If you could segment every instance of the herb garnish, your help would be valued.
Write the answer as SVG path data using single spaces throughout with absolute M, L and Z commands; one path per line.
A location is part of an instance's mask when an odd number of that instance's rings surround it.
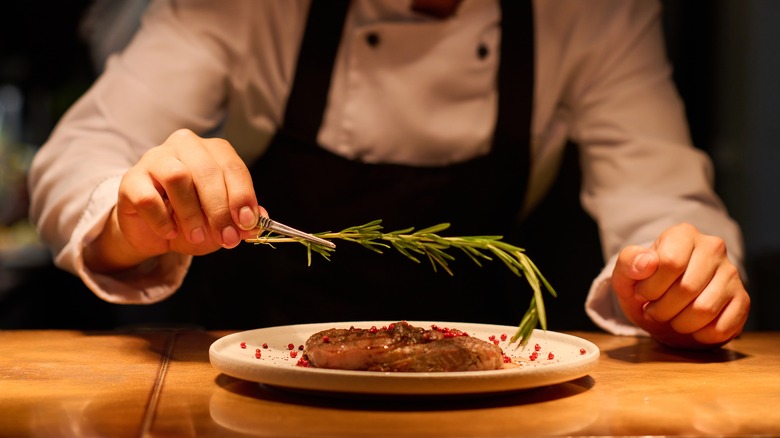
M 453 275 L 447 262 L 456 259 L 446 251 L 455 248 L 460 250 L 481 268 L 483 260 L 492 261 L 494 257 L 503 262 L 512 273 L 519 277 L 525 277 L 533 292 L 529 307 L 522 318 L 515 333 L 509 341 L 513 343 L 519 340 L 522 346 L 527 343 L 533 330 L 537 325 L 546 330 L 547 324 L 542 292 L 542 286 L 553 296 L 557 296 L 556 292 L 527 255 L 523 249 L 502 241 L 502 236 L 472 236 L 444 237 L 439 234 L 449 228 L 451 224 L 443 223 L 417 231 L 411 228 L 386 233 L 382 231 L 381 220 L 375 220 L 363 225 L 350 227 L 338 232 L 323 232 L 314 234 L 324 239 L 338 239 L 359 244 L 370 250 L 381 254 L 383 249 L 393 248 L 414 262 L 420 263 L 420 257 L 425 256 L 430 262 L 435 272 L 440 268 Z M 312 263 L 312 251 L 329 260 L 334 249 L 299 239 L 284 236 L 271 232 L 262 232 L 255 238 L 247 239 L 246 242 L 273 246 L 274 243 L 297 242 L 307 247 L 308 265 Z

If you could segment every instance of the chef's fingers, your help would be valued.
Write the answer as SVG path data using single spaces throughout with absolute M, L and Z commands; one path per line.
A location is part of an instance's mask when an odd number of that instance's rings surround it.
M 702 329 L 718 319 L 723 318 L 725 309 L 733 303 L 740 309 L 743 305 L 747 294 L 739 278 L 739 274 L 735 266 L 728 262 L 722 264 L 715 275 L 704 290 L 688 305 L 670 321 L 672 328 L 679 333 L 693 333 Z M 716 327 L 709 330 L 712 331 L 718 329 Z M 724 324 L 729 325 L 727 319 Z
M 234 224 L 241 230 L 251 230 L 256 227 L 260 212 L 255 193 L 251 175 L 245 163 L 238 155 L 230 143 L 221 139 L 207 139 L 203 142 L 208 144 L 209 152 L 222 170 L 225 185 L 227 192 L 230 211 Z
M 741 280 L 738 287 L 741 288 L 741 292 L 735 294 L 715 320 L 709 323 L 708 325 L 692 334 L 693 338 L 703 344 L 724 344 L 740 334 L 748 318 L 750 309 L 750 300 L 749 296 L 742 286 Z
M 663 232 L 655 242 L 653 248 L 657 254 L 659 259 L 657 271 L 651 276 L 639 282 L 636 287 L 636 294 L 649 301 L 655 301 L 665 294 L 668 289 L 680 278 L 688 266 L 694 247 L 694 236 L 699 232 L 690 225 L 682 224 L 673 227 Z
M 235 247 L 240 241 L 240 236 L 231 215 L 227 188 L 225 184 L 224 172 L 213 152 L 214 144 L 226 141 L 213 139 L 204 139 L 188 130 L 182 129 L 172 134 L 165 143 L 173 148 L 177 157 L 186 167 L 191 177 L 197 202 L 206 218 L 205 222 L 209 228 L 209 232 L 213 240 L 226 248 Z
M 620 251 L 612 277 L 612 281 L 613 289 L 620 294 L 627 297 L 636 295 L 636 288 L 639 282 L 648 278 L 655 273 L 658 267 L 658 256 L 653 250 L 638 246 L 629 246 Z
M 194 185 L 193 178 L 188 167 L 179 160 L 173 157 L 165 157 L 149 168 L 150 175 L 160 183 L 171 206 L 174 219 L 179 232 L 185 239 L 194 244 L 202 243 L 206 238 L 205 220 L 198 195 Z
M 657 300 L 652 302 L 645 308 L 646 316 L 656 321 L 664 322 L 669 321 L 685 309 L 706 291 L 711 296 L 722 290 L 721 277 L 715 278 L 723 263 L 728 261 L 723 240 L 716 237 L 699 234 L 694 237 L 694 248 L 687 265 L 680 276 Z M 699 328 L 709 322 L 711 318 L 698 326 L 688 332 Z M 705 296 L 699 304 L 708 304 Z
M 636 287 L 639 282 L 653 275 L 658 266 L 658 255 L 652 250 L 638 246 L 628 246 L 621 251 L 612 274 L 611 283 L 624 311 L 629 320 L 641 325 L 644 319 L 643 314 L 643 308 L 647 300 L 636 294 Z
M 174 239 L 178 233 L 178 227 L 172 216 L 172 210 L 169 203 L 167 203 L 165 193 L 161 185 L 151 177 L 147 170 L 136 166 L 127 171 L 122 179 L 118 196 L 117 213 L 120 217 L 130 218 L 137 216 L 142 220 L 153 234 L 163 239 Z

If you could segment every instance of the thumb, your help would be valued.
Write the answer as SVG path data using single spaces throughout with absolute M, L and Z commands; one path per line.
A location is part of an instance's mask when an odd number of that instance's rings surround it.
M 613 272 L 612 283 L 613 288 L 620 298 L 625 298 L 634 297 L 636 283 L 653 275 L 657 269 L 659 260 L 658 255 L 654 250 L 638 246 L 630 246 L 623 249 L 619 255 L 616 265 Z

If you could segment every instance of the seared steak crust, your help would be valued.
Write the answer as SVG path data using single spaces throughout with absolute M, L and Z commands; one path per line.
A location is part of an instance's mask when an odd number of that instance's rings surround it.
M 311 367 L 350 370 L 416 372 L 472 371 L 498 369 L 502 367 L 503 352 L 500 348 L 492 343 L 471 337 L 459 331 L 434 327 L 429 330 L 411 325 L 405 322 L 399 322 L 382 328 L 361 329 L 352 327 L 348 329 L 330 329 L 313 334 L 305 343 L 305 355 Z

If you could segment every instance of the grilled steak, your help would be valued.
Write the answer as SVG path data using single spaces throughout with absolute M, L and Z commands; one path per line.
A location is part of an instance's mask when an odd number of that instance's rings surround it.
M 498 369 L 502 367 L 502 350 L 492 343 L 471 337 L 461 331 L 434 327 L 429 330 L 411 325 L 405 322 L 400 322 L 381 328 L 361 329 L 357 328 L 324 330 L 313 335 L 305 342 L 305 356 L 310 366 L 320 368 L 352 370 L 414 372 L 473 371 Z

